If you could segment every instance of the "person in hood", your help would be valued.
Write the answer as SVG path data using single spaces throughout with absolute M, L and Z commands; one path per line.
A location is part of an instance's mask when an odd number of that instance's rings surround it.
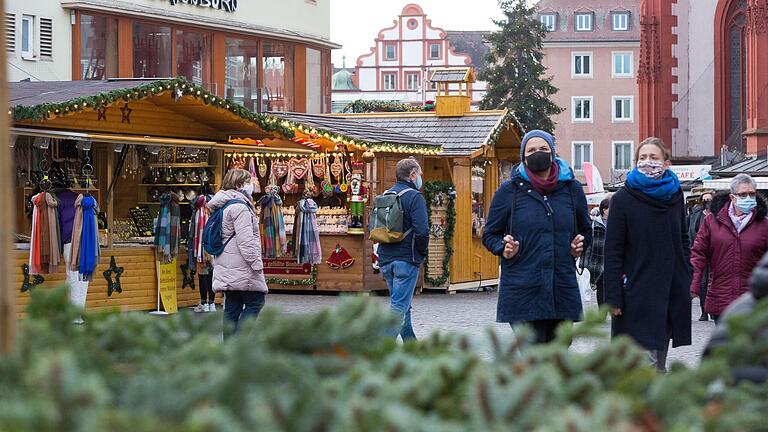
M 768 250 L 768 221 L 766 217 L 768 210 L 765 199 L 757 194 L 755 181 L 748 174 L 739 174 L 733 178 L 730 184 L 730 192 L 717 193 L 712 200 L 711 213 L 705 217 L 697 236 L 692 250 L 691 261 L 694 271 L 693 279 L 690 289 L 693 296 L 700 295 L 703 276 L 708 267 L 710 272 L 705 303 L 705 311 L 718 323 L 720 316 L 727 307 L 748 290 L 748 278 L 760 259 Z
M 232 200 L 237 201 L 224 209 L 222 221 L 222 238 L 226 241 L 231 238 L 220 255 L 214 258 L 213 292 L 223 292 L 225 296 L 224 307 L 224 337 L 230 336 L 238 331 L 243 320 L 256 318 L 264 306 L 268 290 L 263 270 L 260 235 L 252 198 L 253 186 L 250 173 L 242 169 L 232 169 L 226 173 L 222 181 L 222 187 L 206 205 L 212 213 Z
M 662 372 L 666 370 L 666 360 L 670 338 L 674 347 L 691 344 L 691 300 L 689 289 L 691 283 L 690 244 L 687 231 L 685 202 L 678 178 L 670 169 L 670 151 L 660 139 L 652 137 L 641 142 L 635 153 L 636 167 L 628 173 L 625 185 L 612 196 L 606 235 L 604 277 L 607 303 L 612 306 L 612 336 L 628 335 L 648 351 L 650 364 Z
M 586 250 L 583 258 L 585 267 L 590 273 L 590 282 L 596 294 L 598 305 L 602 306 L 605 302 L 605 295 L 603 283 L 604 261 L 604 252 L 605 236 L 609 211 L 610 198 L 605 198 L 601 202 L 598 208 L 598 215 L 593 219 L 591 232 L 592 240 L 589 248 Z
M 536 343 L 546 343 L 554 339 L 556 327 L 564 321 L 579 321 L 582 314 L 582 304 L 576 276 L 575 260 L 589 244 L 591 222 L 583 189 L 566 162 L 556 156 L 554 136 L 540 130 L 532 130 L 525 135 L 521 144 L 522 163 L 513 169 L 512 177 L 500 186 L 492 200 L 482 238 L 484 246 L 492 253 L 502 258 L 496 321 L 514 324 L 527 323 L 533 327 Z

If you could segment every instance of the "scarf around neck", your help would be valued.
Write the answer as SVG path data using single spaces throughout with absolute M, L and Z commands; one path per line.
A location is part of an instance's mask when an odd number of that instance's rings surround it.
M 626 185 L 631 188 L 637 190 L 654 199 L 664 202 L 669 201 L 677 192 L 680 188 L 680 183 L 678 178 L 674 172 L 668 169 L 664 173 L 660 179 L 653 179 L 648 177 L 642 173 L 636 167 L 627 174 Z
M 528 176 L 528 178 L 531 184 L 537 192 L 542 195 L 547 195 L 555 189 L 558 183 L 560 171 L 559 170 L 559 165 L 553 160 L 548 177 L 543 179 L 538 176 L 534 173 L 525 165 L 525 170 Z

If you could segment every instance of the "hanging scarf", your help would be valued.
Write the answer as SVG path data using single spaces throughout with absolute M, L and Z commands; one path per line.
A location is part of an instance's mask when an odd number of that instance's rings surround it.
M 260 216 L 261 222 L 259 227 L 262 241 L 263 255 L 267 258 L 273 258 L 285 256 L 286 250 L 286 230 L 281 207 L 282 201 L 279 195 L 274 191 L 270 191 L 259 200 L 261 211 Z
M 525 165 L 525 169 L 531 184 L 537 192 L 542 195 L 547 195 L 553 191 L 557 187 L 559 176 L 559 166 L 554 160 L 551 165 L 549 176 L 543 179 L 534 173 Z
M 76 209 L 73 224 L 72 231 L 71 248 L 69 270 L 72 271 L 79 271 L 79 262 L 83 225 L 83 216 L 82 201 L 84 197 L 81 193 L 76 199 L 74 205 Z
M 206 207 L 207 199 L 205 196 L 199 196 L 194 204 L 195 211 L 190 221 L 190 226 L 188 240 L 188 261 L 189 269 L 195 271 L 199 274 L 206 274 L 210 263 L 210 256 L 205 253 L 202 244 L 202 234 L 209 217 Z
M 294 235 L 294 241 L 297 245 L 297 262 L 303 264 L 318 264 L 322 262 L 322 255 L 317 218 L 318 207 L 315 201 L 310 198 L 300 200 L 297 207 L 301 216 L 300 223 L 297 229 L 295 224 L 294 230 L 298 235 Z
M 63 256 L 59 221 L 57 208 L 59 203 L 55 196 L 47 192 L 42 192 L 32 198 L 33 206 L 33 216 L 32 239 L 30 247 L 30 274 L 44 274 L 56 272 Z
M 162 195 L 160 199 L 161 206 L 159 212 L 155 229 L 155 235 L 154 244 L 157 248 L 161 257 L 162 263 L 169 263 L 177 256 L 178 252 L 180 225 L 180 212 L 179 203 L 180 199 L 178 195 L 171 192 L 169 192 Z
M 637 190 L 654 199 L 664 202 L 668 201 L 677 193 L 680 188 L 680 183 L 678 178 L 673 171 L 667 169 L 660 179 L 652 179 L 640 172 L 636 167 L 627 174 L 626 186 Z
M 78 269 L 81 280 L 88 281 L 92 280 L 93 274 L 99 261 L 100 250 L 99 245 L 98 226 L 96 212 L 97 202 L 92 196 L 84 196 L 81 201 L 82 221 L 82 235 L 79 247 L 79 264 Z

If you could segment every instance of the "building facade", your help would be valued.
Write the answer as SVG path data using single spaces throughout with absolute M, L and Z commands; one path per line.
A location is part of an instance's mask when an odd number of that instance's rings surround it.
M 429 100 L 434 101 L 436 96 L 435 88 L 428 80 L 434 68 L 473 66 L 473 58 L 468 54 L 456 52 L 445 30 L 433 26 L 420 6 L 413 4 L 407 4 L 392 26 L 379 31 L 370 52 L 362 55 L 357 59 L 353 76 L 355 89 L 333 89 L 334 106 L 342 106 L 357 99 L 368 100 L 395 101 L 420 105 Z M 472 102 L 475 106 L 482 98 L 485 92 L 485 82 L 474 82 L 471 87 Z M 465 35 L 458 31 L 456 37 L 469 42 L 474 35 Z
M 638 96 L 636 72 L 640 42 L 639 0 L 593 0 L 582 2 L 563 0 L 543 0 L 538 3 L 539 18 L 548 31 L 543 43 L 545 64 L 553 78 L 553 84 L 559 89 L 552 100 L 564 110 L 555 120 L 559 154 L 569 161 L 579 175 L 585 161 L 597 165 L 605 181 L 620 181 L 631 167 L 635 147 L 638 142 L 637 110 Z
M 340 47 L 330 41 L 330 0 L 283 0 L 280 7 L 267 7 L 263 2 L 227 0 L 7 0 L 5 15 L 9 81 L 85 80 L 117 78 L 161 78 L 181 76 L 256 111 L 330 112 L 330 50 Z
M 639 126 L 641 135 L 658 135 L 669 145 L 676 157 L 701 157 L 719 155 L 723 164 L 749 156 L 765 155 L 768 144 L 768 21 L 768 0 L 641 0 L 641 58 L 638 78 L 641 107 Z

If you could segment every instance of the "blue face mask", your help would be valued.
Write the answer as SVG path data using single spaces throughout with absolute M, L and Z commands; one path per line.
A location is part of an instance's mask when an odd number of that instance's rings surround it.
M 421 189 L 423 185 L 423 180 L 421 175 L 418 175 L 414 183 L 417 189 Z
M 749 213 L 756 207 L 757 203 L 755 197 L 737 197 L 736 203 L 736 207 L 738 207 L 741 211 L 745 213 Z

